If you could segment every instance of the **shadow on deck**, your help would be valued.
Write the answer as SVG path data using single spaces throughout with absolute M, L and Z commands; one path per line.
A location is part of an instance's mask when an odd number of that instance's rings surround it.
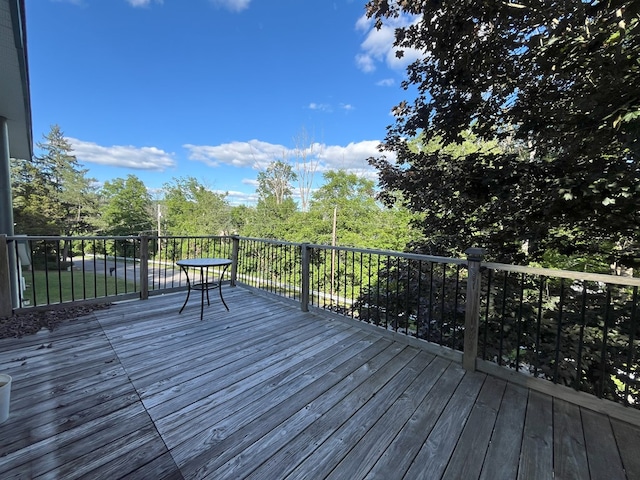
M 18 339 L 0 340 L 0 370 L 13 376 L 11 415 L 0 427 L 0 478 L 131 478 L 135 479 L 188 478 L 434 479 L 591 478 L 640 478 L 640 428 L 560 399 L 480 373 L 467 373 L 457 364 L 408 343 L 395 341 L 377 331 L 317 313 L 303 313 L 294 305 L 238 288 L 224 290 L 230 313 L 214 297 L 201 323 L 196 300 L 178 316 L 184 293 L 154 297 L 149 300 L 125 302 L 65 324 L 54 331 Z

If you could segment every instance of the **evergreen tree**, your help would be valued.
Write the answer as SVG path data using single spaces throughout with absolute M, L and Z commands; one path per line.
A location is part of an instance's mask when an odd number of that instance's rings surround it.
M 88 170 L 82 168 L 73 154 L 72 148 L 58 125 L 53 125 L 49 133 L 44 137 L 44 141 L 36 145 L 43 153 L 30 160 L 16 160 L 12 166 L 12 186 L 14 198 L 14 214 L 17 232 L 40 235 L 81 235 L 93 231 L 96 215 L 97 199 L 96 190 L 93 185 L 95 180 L 87 177 Z

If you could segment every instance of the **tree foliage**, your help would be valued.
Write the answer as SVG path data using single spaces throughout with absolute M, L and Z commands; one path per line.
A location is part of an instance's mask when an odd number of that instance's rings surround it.
M 489 246 L 493 255 L 505 260 L 523 260 L 517 245 L 529 245 L 528 260 L 539 258 L 549 247 L 568 253 L 607 253 L 628 265 L 634 264 L 640 219 L 637 208 L 640 198 L 640 169 L 638 164 L 640 123 L 639 2 L 624 0 L 605 2 L 588 1 L 514 2 L 483 1 L 396 2 L 373 0 L 367 4 L 368 15 L 379 25 L 401 15 L 411 15 L 414 21 L 395 32 L 399 54 L 411 47 L 423 55 L 408 67 L 404 88 L 417 87 L 417 96 L 412 104 L 404 100 L 393 109 L 397 121 L 389 129 L 383 147 L 397 154 L 396 165 L 383 158 L 371 160 L 380 171 L 382 187 L 388 191 L 399 190 L 412 210 L 434 212 L 425 217 L 425 233 L 462 242 L 460 249 L 474 243 Z M 460 144 L 471 127 L 480 141 L 500 141 L 501 150 L 457 155 L 441 151 L 418 151 L 406 140 L 422 134 L 426 145 L 441 138 L 444 145 Z M 627 245 L 626 252 L 613 246 Z
M 103 205 L 101 219 L 105 234 L 120 236 L 129 235 L 148 234 L 153 230 L 154 224 L 152 213 L 152 199 L 144 183 L 136 175 L 129 175 L 125 178 L 118 178 L 104 183 L 101 192 Z
M 171 182 L 164 185 L 164 214 L 166 232 L 171 235 L 217 235 L 229 233 L 230 220 L 229 213 L 229 206 L 226 200 L 226 195 L 215 192 L 191 176 L 184 178 L 174 178 Z
M 292 191 L 291 182 L 296 179 L 296 175 L 293 171 L 292 166 L 282 160 L 277 160 L 270 163 L 265 171 L 259 172 L 257 180 L 258 182 L 257 192 L 260 200 L 265 201 L 272 198 L 277 205 L 283 203 L 286 199 L 291 198 Z
M 93 179 L 87 177 L 87 170 L 82 168 L 72 153 L 72 148 L 58 125 L 53 125 L 49 133 L 44 136 L 44 141 L 37 144 L 42 153 L 31 160 L 15 160 L 12 166 L 12 185 L 15 223 L 17 232 L 43 235 L 79 235 L 93 231 L 95 225 L 97 198 Z
M 268 165 L 266 169 L 258 174 L 257 180 L 258 184 L 256 190 L 258 197 L 257 205 L 251 212 L 247 221 L 242 231 L 248 236 L 278 239 L 287 238 L 287 233 L 297 210 L 296 204 L 292 197 L 292 189 L 291 182 L 297 179 L 291 165 L 282 160 L 275 160 Z

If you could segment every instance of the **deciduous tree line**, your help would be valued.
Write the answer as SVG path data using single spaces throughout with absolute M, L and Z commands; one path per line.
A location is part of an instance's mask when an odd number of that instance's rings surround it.
M 13 186 L 16 232 L 35 235 L 169 235 L 186 236 L 230 234 L 313 243 L 330 243 L 334 235 L 340 245 L 402 250 L 410 239 L 409 213 L 403 208 L 386 208 L 377 201 L 374 182 L 343 171 L 329 171 L 324 173 L 324 184 L 315 191 L 309 191 L 305 210 L 293 195 L 301 196 L 294 186 L 297 176 L 305 171 L 298 165 L 276 159 L 258 174 L 257 202 L 255 206 L 231 206 L 224 193 L 219 193 L 194 177 L 174 178 L 165 184 L 160 195 L 152 195 L 141 180 L 133 175 L 108 181 L 100 186 L 90 178 L 75 157 L 59 126 L 55 125 L 38 145 L 42 153 L 31 161 L 15 161 L 13 165 Z

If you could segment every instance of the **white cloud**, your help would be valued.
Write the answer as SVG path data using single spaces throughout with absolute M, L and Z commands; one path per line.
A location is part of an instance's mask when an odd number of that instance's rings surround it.
M 368 164 L 367 159 L 371 157 L 378 157 L 382 155 L 378 148 L 380 141 L 374 140 L 355 142 L 350 143 L 346 146 L 325 146 L 322 150 L 319 156 L 321 161 L 321 171 L 334 170 L 343 170 L 373 179 L 377 179 L 377 171 Z M 385 152 L 387 159 L 392 160 L 396 157 L 390 152 Z
M 69 3 L 74 5 L 83 6 L 84 6 L 84 0 L 53 0 L 54 3 Z
M 326 104 L 311 102 L 308 107 L 311 110 L 316 110 L 320 111 L 331 112 L 332 110 L 331 106 L 328 104 Z
M 131 6 L 136 7 L 145 7 L 152 3 L 156 3 L 161 4 L 163 3 L 163 0 L 126 0 Z
M 376 70 L 377 64 L 383 63 L 389 68 L 395 70 L 402 70 L 409 64 L 423 55 L 419 51 L 411 49 L 404 49 L 404 55 L 401 59 L 396 57 L 396 49 L 393 45 L 395 38 L 395 29 L 409 25 L 418 21 L 420 17 L 410 17 L 405 15 L 398 18 L 393 18 L 387 19 L 385 24 L 380 29 L 376 29 L 372 20 L 363 15 L 356 23 L 356 29 L 365 33 L 365 40 L 360 44 L 361 52 L 356 55 L 355 61 L 358 68 L 364 72 L 369 73 Z
M 311 102 L 307 108 L 311 110 L 319 111 L 329 113 L 333 113 L 334 107 L 330 104 Z M 356 108 L 350 104 L 341 103 L 336 107 L 345 111 L 351 111 Z
M 195 145 L 187 144 L 183 146 L 189 151 L 189 159 L 202 162 L 212 167 L 226 165 L 263 170 L 272 162 L 276 160 L 283 160 L 293 164 L 297 158 L 295 150 L 276 144 L 272 144 L 256 140 L 252 140 L 248 142 L 234 142 L 215 146 Z M 343 170 L 375 179 L 378 173 L 366 163 L 369 157 L 378 157 L 382 155 L 377 149 L 381 141 L 375 140 L 353 142 L 345 146 L 332 145 L 332 146 L 316 143 L 306 152 L 306 158 L 308 162 L 317 162 L 317 172 L 322 172 L 330 170 Z M 256 180 L 244 179 L 241 183 L 256 187 Z M 385 153 L 388 160 L 394 161 L 395 155 L 390 152 Z
M 255 179 L 243 178 L 241 181 L 242 184 L 251 186 L 256 187 L 258 186 L 258 182 L 257 179 Z
M 254 139 L 247 142 L 233 142 L 216 146 L 197 145 L 187 144 L 182 146 L 189 151 L 189 159 L 202 162 L 210 166 L 214 167 L 224 164 L 239 167 L 246 167 L 259 169 L 264 168 L 273 161 L 278 159 L 287 158 L 290 152 L 287 148 L 281 145 L 272 144 Z
M 240 12 L 248 8 L 251 0 L 211 0 L 211 3 L 220 8 L 226 9 L 233 12 Z
M 389 87 L 395 85 L 395 80 L 390 78 L 386 78 L 388 79 L 383 79 L 377 82 L 376 83 L 377 86 Z
M 243 205 L 256 204 L 258 200 L 258 196 L 256 192 L 251 193 L 247 193 L 238 191 L 230 191 L 221 193 L 226 193 L 226 198 L 230 205 L 235 206 L 239 205 Z
M 92 163 L 117 167 L 121 167 L 142 170 L 163 171 L 176 165 L 173 155 L 155 147 L 115 146 L 105 147 L 92 142 L 88 142 L 72 138 L 67 138 L 73 149 L 73 153 L 80 163 Z

